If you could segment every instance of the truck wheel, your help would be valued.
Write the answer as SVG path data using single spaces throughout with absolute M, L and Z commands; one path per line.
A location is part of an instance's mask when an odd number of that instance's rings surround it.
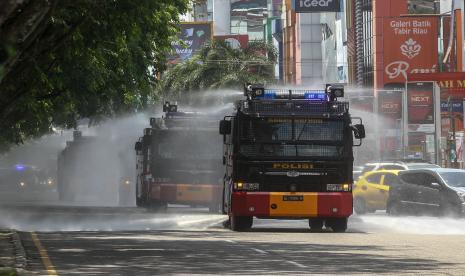
M 341 233 L 345 232 L 347 228 L 347 224 L 348 220 L 347 218 L 331 218 L 333 219 L 328 219 L 326 222 L 329 227 L 333 230 L 333 232 Z
M 357 214 L 363 214 L 367 213 L 367 209 L 366 204 L 364 199 L 358 197 L 354 199 L 354 209 Z
M 162 202 L 150 202 L 147 207 L 148 210 L 154 212 L 162 212 L 166 211 L 167 207 L 167 204 Z
M 324 222 L 324 220 L 320 218 L 313 218 L 309 219 L 309 226 L 311 230 L 318 230 L 316 231 L 322 230 Z
M 230 215 L 229 219 L 230 221 L 230 226 L 231 230 L 236 231 L 244 231 L 248 230 L 252 227 L 253 221 L 253 217 L 245 216 L 238 216 Z

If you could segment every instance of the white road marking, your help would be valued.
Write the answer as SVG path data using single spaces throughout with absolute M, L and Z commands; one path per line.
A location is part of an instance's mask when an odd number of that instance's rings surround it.
M 237 243 L 236 241 L 229 240 L 225 240 L 226 242 L 234 244 L 238 244 Z
M 307 266 L 301 264 L 294 261 L 284 261 L 290 264 L 294 265 L 300 268 L 307 268 Z
M 250 248 L 253 250 L 261 254 L 267 254 L 269 253 L 265 251 L 260 249 L 254 248 Z

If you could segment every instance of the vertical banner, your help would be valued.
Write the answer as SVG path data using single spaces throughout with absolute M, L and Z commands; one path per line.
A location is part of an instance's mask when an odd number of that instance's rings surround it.
M 389 126 L 396 126 L 396 124 L 393 125 L 396 121 L 402 118 L 402 91 L 394 90 L 377 90 L 378 96 L 378 111 L 379 115 L 385 119 Z
M 169 64 L 177 64 L 193 57 L 200 49 L 206 42 L 212 39 L 212 24 L 209 22 L 183 22 L 178 24 L 178 28 L 181 30 L 178 36 L 178 40 L 173 41 L 171 44 L 172 48 L 172 52 L 168 55 L 167 59 Z
M 407 124 L 406 134 L 407 146 L 406 151 L 407 157 L 420 158 L 433 163 L 440 162 L 441 158 L 440 144 L 441 124 L 441 117 L 440 94 L 438 85 L 434 82 L 408 82 L 405 102 L 407 106 L 406 110 L 407 118 L 405 121 Z
M 384 62 L 384 78 L 383 76 L 384 85 L 391 83 L 405 83 L 407 80 L 407 75 L 411 73 L 433 73 L 438 71 L 438 48 L 437 44 L 438 34 L 438 17 L 416 17 L 404 17 L 388 18 L 384 19 L 383 36 Z
M 385 159 L 397 158 L 401 156 L 402 142 L 402 132 L 401 134 L 402 126 L 402 103 L 403 91 L 399 90 L 377 90 L 377 98 L 378 124 L 380 127 L 378 131 L 379 132 L 380 150 L 381 157 Z
M 433 133 L 435 130 L 434 125 L 435 121 L 434 110 L 435 110 L 434 105 L 435 107 L 433 88 L 433 82 L 412 82 L 407 84 L 407 95 L 408 115 L 407 113 L 409 128 L 410 131 L 426 132 Z

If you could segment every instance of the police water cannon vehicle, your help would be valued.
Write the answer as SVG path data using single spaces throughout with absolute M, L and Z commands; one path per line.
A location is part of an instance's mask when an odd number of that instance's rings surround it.
M 146 128 L 143 135 L 135 145 L 137 160 L 137 167 L 136 202 L 138 206 L 157 210 L 164 209 L 170 204 L 207 207 L 213 212 L 218 212 L 220 207 L 221 159 L 221 140 L 217 135 L 217 125 L 219 118 L 207 113 L 182 111 L 178 110 L 178 105 L 167 101 L 163 105 L 164 116 L 150 119 L 150 128 Z
M 246 230 L 252 226 L 253 217 L 266 218 L 295 218 L 308 219 L 311 229 L 321 229 L 324 225 L 336 232 L 344 232 L 347 227 L 347 218 L 352 214 L 353 152 L 352 147 L 360 145 L 365 135 L 365 130 L 360 118 L 354 118 L 349 115 L 349 103 L 337 99 L 344 96 L 344 87 L 337 85 L 328 85 L 321 90 L 268 89 L 259 84 L 247 84 L 244 89 L 245 100 L 237 101 L 234 114 L 225 117 L 220 123 L 220 133 L 223 137 L 223 156 L 224 172 L 222 210 L 224 214 L 228 214 L 230 226 L 234 230 Z M 353 120 L 360 122 L 354 125 Z

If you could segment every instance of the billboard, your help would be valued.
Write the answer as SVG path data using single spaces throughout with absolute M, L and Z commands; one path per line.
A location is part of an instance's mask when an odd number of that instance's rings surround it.
M 402 103 L 403 91 L 399 90 L 376 90 L 377 100 L 377 107 L 379 130 L 380 153 L 383 158 L 398 158 L 398 153 L 402 147 L 402 136 L 401 132 L 402 124 Z
M 433 83 L 429 82 L 425 83 L 420 82 L 416 83 L 408 83 L 407 88 L 407 113 L 409 128 L 412 131 L 434 132 L 434 112 L 434 102 Z
M 323 12 L 340 12 L 341 10 L 340 4 L 340 0 L 294 0 L 292 1 L 293 9 L 294 9 L 296 13 L 302 13 Z
M 378 112 L 381 116 L 395 120 L 402 119 L 402 94 L 400 91 L 392 90 L 382 90 L 378 92 Z
M 383 80 L 384 84 L 395 83 L 403 83 L 407 81 L 407 75 L 411 73 L 433 73 L 438 71 L 438 48 L 437 44 L 438 32 L 438 17 L 431 17 L 422 16 L 420 17 L 396 17 L 384 19 L 383 36 L 384 62 L 384 69 Z
M 178 35 L 178 40 L 172 41 L 171 45 L 172 47 L 172 52 L 168 55 L 167 59 L 169 64 L 177 64 L 193 57 L 207 41 L 211 40 L 212 36 L 212 24 L 208 22 L 182 22 L 177 25 L 180 31 Z
M 249 39 L 248 35 L 223 35 L 219 36 L 214 36 L 214 39 L 220 41 L 224 41 L 228 43 L 232 48 L 237 49 L 241 48 L 243 49 L 247 47 L 248 45 Z

